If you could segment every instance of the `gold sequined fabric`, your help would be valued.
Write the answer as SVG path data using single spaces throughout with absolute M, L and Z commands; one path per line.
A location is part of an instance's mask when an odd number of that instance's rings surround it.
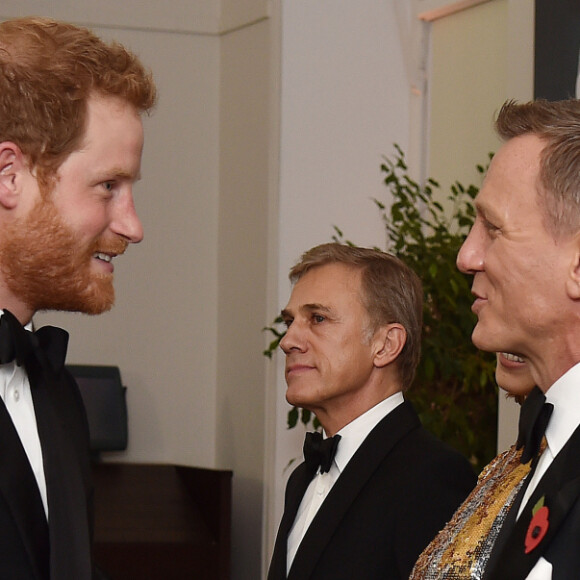
M 531 462 L 524 465 L 520 464 L 521 451 L 513 447 L 496 457 L 481 473 L 476 487 L 456 512 L 451 520 L 424 551 L 419 558 L 410 576 L 410 580 L 481 580 L 494 543 L 517 493 L 530 470 Z

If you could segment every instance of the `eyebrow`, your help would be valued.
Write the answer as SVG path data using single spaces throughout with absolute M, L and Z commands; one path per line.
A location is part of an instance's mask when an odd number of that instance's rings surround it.
M 310 304 L 305 304 L 300 307 L 298 311 L 302 311 L 311 312 L 316 311 L 323 312 L 329 314 L 332 312 L 331 308 L 322 304 L 318 303 L 308 303 Z M 282 318 L 292 318 L 293 316 L 289 309 L 282 309 L 281 314 Z
M 114 179 L 121 179 L 130 180 L 136 182 L 141 180 L 141 171 L 135 174 L 131 173 L 120 167 L 113 167 L 109 170 L 101 171 L 99 173 L 99 179 L 105 180 L 113 178 Z
M 477 200 L 476 197 L 474 204 L 478 214 L 487 220 L 497 221 L 499 219 L 499 215 L 495 212 L 494 208 L 488 205 L 483 204 Z

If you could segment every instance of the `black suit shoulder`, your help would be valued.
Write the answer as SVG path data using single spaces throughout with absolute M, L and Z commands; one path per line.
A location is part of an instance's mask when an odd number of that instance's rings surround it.
M 84 470 L 88 469 L 90 472 L 90 438 L 88 422 L 85 406 L 78 386 L 74 378 L 66 368 L 62 370 L 62 375 L 58 392 L 54 393 L 55 397 L 58 397 L 58 404 L 61 410 L 61 419 L 65 424 L 65 431 L 75 434 L 75 447 Z
M 477 479 L 472 467 L 465 457 L 433 436 L 421 426 L 408 436 L 400 448 L 394 450 L 393 461 L 398 461 L 402 472 L 398 485 L 398 526 L 395 545 L 400 568 L 404 572 L 404 578 L 408 577 L 417 558 L 423 550 L 451 518 L 456 510 L 475 486 Z
M 90 455 L 88 422 L 82 398 L 75 380 L 65 368 L 56 373 L 47 367 L 40 380 L 45 382 L 44 388 L 36 389 L 35 404 L 39 436 L 43 452 L 44 467 L 50 511 L 51 563 L 51 574 L 60 577 L 73 577 L 84 580 L 92 577 L 92 562 L 91 553 L 93 522 L 93 488 Z
M 391 578 L 408 578 L 415 561 L 423 550 L 451 518 L 455 511 L 475 486 L 477 478 L 473 468 L 465 457 L 435 437 L 422 427 L 411 404 L 406 402 L 393 412 L 392 421 L 395 428 L 402 417 L 416 422 L 414 428 L 407 431 L 392 448 L 389 454 L 385 456 L 373 478 L 369 480 L 369 495 L 378 494 L 381 486 L 384 491 L 381 499 L 392 520 L 389 530 L 391 536 L 390 547 L 393 569 Z M 377 518 L 376 525 L 385 528 L 389 525 Z M 385 427 L 389 428 L 387 416 Z
M 476 476 L 467 460 L 424 430 L 410 403 L 405 402 L 393 411 L 375 427 L 354 455 L 336 482 L 312 523 L 298 551 L 289 577 L 293 579 L 340 580 L 390 580 L 407 579 L 418 556 L 449 519 L 475 485 Z M 287 501 L 293 492 L 289 481 Z M 298 479 L 302 470 L 300 466 L 295 473 Z
M 53 577 L 83 580 L 90 577 L 89 522 L 92 518 L 90 498 L 92 493 L 88 439 L 88 428 L 82 400 L 74 379 L 64 371 L 57 373 L 33 360 L 27 368 L 34 405 L 38 434 L 42 452 L 50 519 L 48 525 L 37 483 L 19 436 L 5 407 L 0 414 L 0 429 L 3 443 L 0 455 L 0 578 L 37 580 Z M 76 562 L 84 547 L 85 556 L 81 566 L 85 573 L 77 566 L 72 574 L 60 573 L 71 568 L 69 562 Z

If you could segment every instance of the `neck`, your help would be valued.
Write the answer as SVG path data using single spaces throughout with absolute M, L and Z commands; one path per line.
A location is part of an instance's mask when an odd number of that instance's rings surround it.
M 344 403 L 334 408 L 330 405 L 325 406 L 324 408 L 312 409 L 323 428 L 327 436 L 333 436 L 350 423 L 389 397 L 402 390 L 399 388 L 395 388 L 379 396 L 368 399 L 362 399 L 357 401 L 353 401 L 349 404 Z
M 29 309 L 20 307 L 17 305 L 9 305 L 11 304 L 0 303 L 1 304 L 0 308 L 3 310 L 5 309 L 11 312 L 18 320 L 23 326 L 27 324 L 31 321 L 33 313 Z
M 34 311 L 31 307 L 24 303 L 20 296 L 14 294 L 2 276 L 1 269 L 0 267 L 0 308 L 9 310 L 19 321 L 20 323 L 24 325 L 30 322 L 33 316 Z
M 549 361 L 545 359 L 539 360 L 533 360 L 528 359 L 530 371 L 536 384 L 545 394 L 553 384 L 563 375 L 580 361 L 580 353 L 571 353 L 561 352 Z

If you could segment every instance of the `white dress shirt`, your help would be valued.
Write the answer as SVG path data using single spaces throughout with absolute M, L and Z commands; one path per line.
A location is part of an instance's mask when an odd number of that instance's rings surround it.
M 22 443 L 36 479 L 46 514 L 48 515 L 47 495 L 41 447 L 37 427 L 30 384 L 24 368 L 12 363 L 0 365 L 0 398 L 2 398 Z M 31 323 L 24 328 L 31 331 Z
M 300 544 L 318 510 L 334 484 L 352 457 L 369 434 L 379 422 L 404 401 L 402 393 L 398 392 L 382 401 L 341 429 L 338 433 L 341 437 L 330 471 L 322 474 L 319 470 L 307 488 L 300 505 L 293 525 L 288 536 L 287 553 L 287 573 L 288 573 Z
M 525 493 L 518 513 L 518 517 L 541 479 L 554 459 L 564 446 L 580 424 L 580 390 L 577 386 L 580 382 L 580 363 L 578 363 L 557 380 L 546 392 L 546 401 L 555 405 L 545 434 L 547 442 L 547 446 L 540 458 L 536 469 Z M 552 580 L 552 565 L 543 558 L 540 559 L 525 580 Z

